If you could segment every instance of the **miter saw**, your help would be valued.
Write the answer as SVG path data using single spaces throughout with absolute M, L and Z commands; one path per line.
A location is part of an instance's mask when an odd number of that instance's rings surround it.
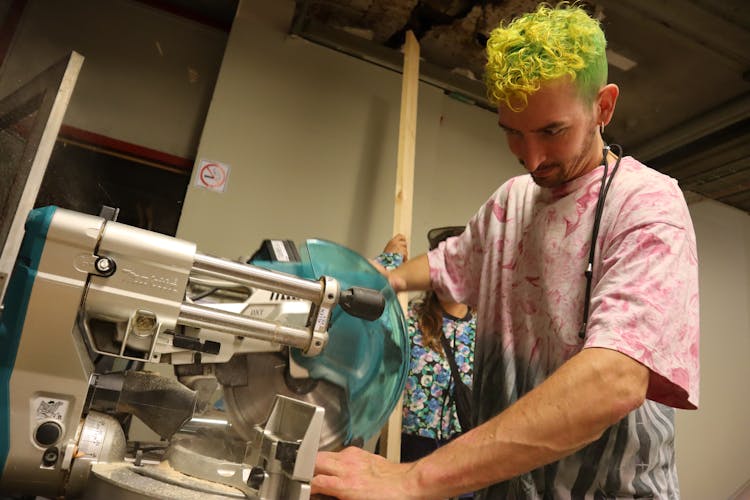
M 307 499 L 316 451 L 363 443 L 378 433 L 403 391 L 408 358 L 403 313 L 385 279 L 363 257 L 337 244 L 310 239 L 298 250 L 287 242 L 267 242 L 277 252 L 261 252 L 249 261 L 233 261 L 201 254 L 193 243 L 121 224 L 105 216 L 93 216 L 51 206 L 32 210 L 26 220 L 25 235 L 4 297 L 0 329 L 0 493 L 88 499 L 187 498 Z M 129 440 L 128 431 L 136 417 L 162 438 L 148 443 Z M 155 373 L 151 366 L 174 366 L 174 375 Z

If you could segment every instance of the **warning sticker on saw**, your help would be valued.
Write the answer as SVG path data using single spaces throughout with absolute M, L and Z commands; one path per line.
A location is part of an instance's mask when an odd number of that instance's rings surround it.
M 63 421 L 67 412 L 68 406 L 68 402 L 60 399 L 52 398 L 37 397 L 32 402 L 33 413 L 36 421 L 48 420 Z

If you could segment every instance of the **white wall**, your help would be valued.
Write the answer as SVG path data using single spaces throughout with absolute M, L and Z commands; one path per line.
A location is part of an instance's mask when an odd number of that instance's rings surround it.
M 73 95 L 64 120 L 64 124 L 185 158 L 193 158 L 228 35 L 220 30 L 149 7 L 142 3 L 129 0 L 28 0 L 5 61 L 0 68 L 0 96 L 4 96 L 73 50 L 83 54 L 85 60 Z
M 231 168 L 226 193 L 217 193 L 190 186 L 187 193 L 177 236 L 198 242 L 200 250 L 232 258 L 254 251 L 263 238 L 285 238 L 299 243 L 313 236 L 335 241 L 371 257 L 380 251 L 392 234 L 401 87 L 400 74 L 287 35 L 294 7 L 294 1 L 242 1 L 232 29 L 197 157 L 229 164 Z M 434 87 L 420 83 L 417 132 L 412 253 L 426 249 L 426 231 L 430 226 L 463 224 L 503 180 L 521 169 L 508 157 L 493 113 L 453 100 Z
M 690 205 L 698 243 L 701 304 L 701 398 L 699 410 L 677 412 L 678 441 L 677 445 L 678 471 L 684 500 L 726 499 L 750 478 L 750 342 L 750 316 L 747 309 L 750 304 L 750 215 L 709 199 Z

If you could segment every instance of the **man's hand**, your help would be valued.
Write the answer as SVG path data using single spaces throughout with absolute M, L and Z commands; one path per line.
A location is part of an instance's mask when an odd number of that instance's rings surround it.
M 372 454 L 355 447 L 350 447 L 340 452 L 319 452 L 316 460 L 315 475 L 312 481 L 312 494 L 326 495 L 343 500 L 404 500 L 420 498 L 418 488 L 409 487 L 410 480 L 408 474 L 415 464 L 395 464 L 378 455 Z
M 406 238 L 403 234 L 399 233 L 394 236 L 386 245 L 384 249 L 384 253 L 395 253 L 400 254 L 403 258 L 403 260 L 405 263 L 408 259 L 408 247 Z

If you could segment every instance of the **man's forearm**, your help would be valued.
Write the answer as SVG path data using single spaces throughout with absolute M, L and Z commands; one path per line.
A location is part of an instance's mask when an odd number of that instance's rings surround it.
M 598 439 L 605 430 L 642 404 L 648 384 L 649 371 L 646 367 L 618 352 L 605 349 L 585 349 L 566 363 L 541 385 L 522 398 L 504 412 L 419 461 L 412 471 L 415 490 L 424 492 L 424 498 L 440 498 L 478 489 L 516 476 L 562 458 Z
M 391 285 L 397 292 L 406 291 L 421 291 L 430 289 L 431 285 L 429 265 L 427 254 L 422 254 L 410 260 L 388 273 L 388 278 Z

